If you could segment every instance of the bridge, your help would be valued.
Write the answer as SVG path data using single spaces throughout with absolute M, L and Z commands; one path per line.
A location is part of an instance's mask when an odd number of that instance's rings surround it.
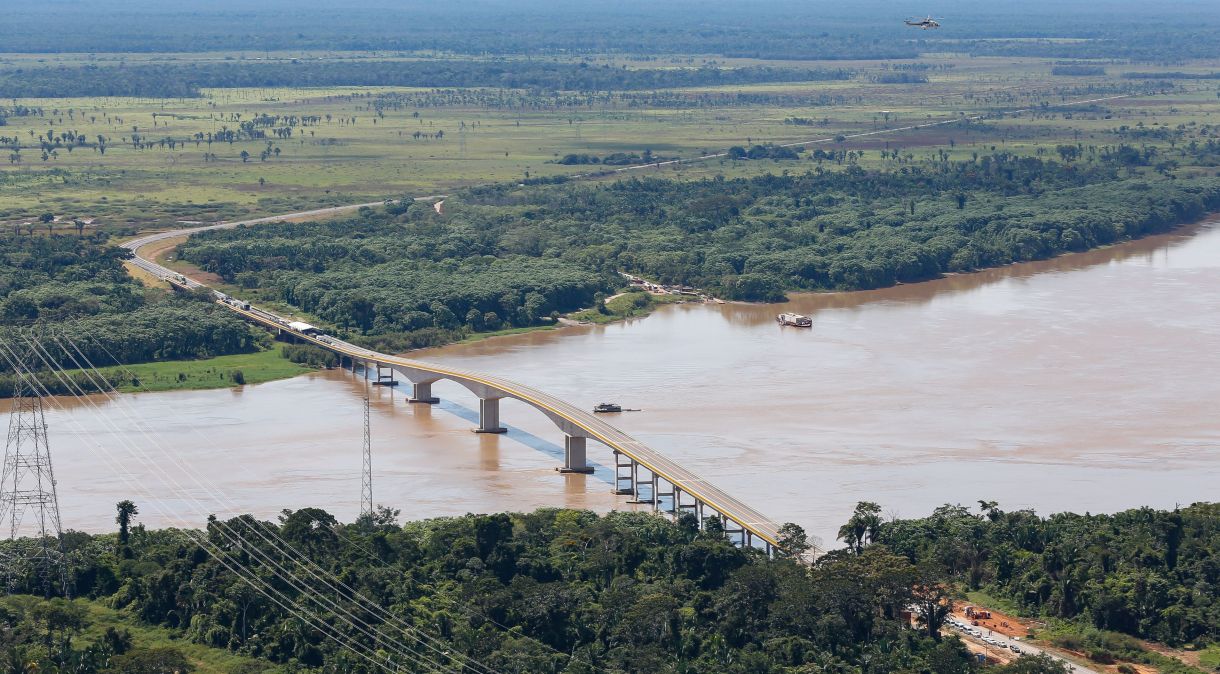
M 616 494 L 632 497 L 631 502 L 650 504 L 653 510 L 675 518 L 686 511 L 694 514 L 702 528 L 709 517 L 719 517 L 730 540 L 741 546 L 760 548 L 772 556 L 778 545 L 779 525 L 701 477 L 586 410 L 534 388 L 493 375 L 442 366 L 365 349 L 215 290 L 216 302 L 251 322 L 278 333 L 332 352 L 353 369 L 362 367 L 367 378 L 374 371 L 379 381 L 392 380 L 395 374 L 411 383 L 411 404 L 434 404 L 440 401 L 432 395 L 432 384 L 442 380 L 453 381 L 469 390 L 478 399 L 479 423 L 475 433 L 504 433 L 500 418 L 500 401 L 507 398 L 522 401 L 546 415 L 564 435 L 564 463 L 556 469 L 566 473 L 593 473 L 587 459 L 587 442 L 592 439 L 606 446 L 613 452 Z M 122 244 L 134 253 L 132 264 L 179 289 L 193 290 L 207 287 L 203 284 L 139 255 L 139 249 L 152 243 L 204 231 L 298 218 L 331 216 L 378 202 L 164 232 L 140 237 Z

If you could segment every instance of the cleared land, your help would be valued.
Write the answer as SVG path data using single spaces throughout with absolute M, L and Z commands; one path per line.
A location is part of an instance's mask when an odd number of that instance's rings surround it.
M 850 69 L 851 80 L 615 92 L 571 92 L 494 89 L 355 87 L 307 89 L 210 89 L 200 98 L 166 99 L 114 98 L 18 99 L 6 102 L 7 125 L 0 128 L 6 149 L 0 167 L 0 224 L 34 223 L 43 212 L 57 216 L 60 229 L 73 230 L 72 218 L 87 220 L 87 226 L 167 226 L 275 213 L 410 194 L 441 193 L 464 185 L 576 175 L 613 167 L 560 163 L 567 154 L 604 159 L 617 154 L 687 159 L 739 146 L 829 138 L 995 111 L 1046 107 L 1046 113 L 895 133 L 814 146 L 828 150 L 865 151 L 856 161 L 865 166 L 885 163 L 882 153 L 897 150 L 919 156 L 933 148 L 959 158 L 995 147 L 1032 155 L 1061 143 L 1117 144 L 1122 124 L 1147 129 L 1208 122 L 1220 109 L 1213 81 L 1177 81 L 1158 88 L 1154 82 L 1117 76 L 1136 67 L 1108 66 L 1105 76 L 1052 76 L 1050 60 L 939 56 L 898 62 L 782 62 L 786 67 L 801 66 Z M 724 159 L 636 172 L 696 177 L 807 170 L 814 164 L 807 153 L 797 160 L 743 162 Z M 1065 102 L 1118 94 L 1143 95 L 1065 112 L 1051 107 Z M 1201 61 L 1172 70 L 1204 73 L 1218 66 Z M 884 83 L 907 75 L 927 79 L 926 83 Z M 779 62 L 742 61 L 731 65 L 775 65 Z M 54 65 L 72 64 L 71 56 L 58 56 Z

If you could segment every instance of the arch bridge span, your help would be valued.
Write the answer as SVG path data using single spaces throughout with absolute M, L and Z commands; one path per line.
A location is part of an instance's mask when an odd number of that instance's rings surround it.
M 463 370 L 373 351 L 309 329 L 303 331 L 282 316 L 213 290 L 217 303 L 251 321 L 278 333 L 332 352 L 353 369 L 363 367 L 366 377 L 375 372 L 378 381 L 394 380 L 394 372 L 412 384 L 411 404 L 433 404 L 439 401 L 432 394 L 432 383 L 446 379 L 466 388 L 479 399 L 479 426 L 473 430 L 482 433 L 502 433 L 507 430 L 500 424 L 500 400 L 516 399 L 542 412 L 564 435 L 564 463 L 557 470 L 570 473 L 592 473 L 587 457 L 587 441 L 592 439 L 610 448 L 614 458 L 615 494 L 631 497 L 632 502 L 650 504 L 653 510 L 675 518 L 686 511 L 696 516 L 702 528 L 710 516 L 720 519 L 730 540 L 742 546 L 762 548 L 769 556 L 778 546 L 779 526 L 767 517 L 686 468 L 586 410 L 530 386 L 493 375 Z M 154 242 L 199 231 L 254 223 L 228 223 L 220 225 L 148 235 L 122 244 L 136 254 L 130 263 L 180 289 L 193 290 L 207 286 L 139 255 L 139 248 Z

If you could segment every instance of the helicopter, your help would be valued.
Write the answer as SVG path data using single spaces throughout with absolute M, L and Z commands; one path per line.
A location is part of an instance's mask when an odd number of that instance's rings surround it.
M 916 20 L 908 19 L 904 21 L 907 26 L 919 27 L 924 30 L 932 29 L 936 29 L 940 27 L 939 22 L 930 16 L 929 16 L 921 20 Z

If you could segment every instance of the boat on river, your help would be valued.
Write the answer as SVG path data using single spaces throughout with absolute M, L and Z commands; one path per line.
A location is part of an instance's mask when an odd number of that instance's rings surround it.
M 812 320 L 810 317 L 794 313 L 782 313 L 777 316 L 777 322 L 782 326 L 807 327 L 812 327 Z
M 600 403 L 594 407 L 593 412 L 596 413 L 613 413 L 622 412 L 623 408 L 618 403 Z

